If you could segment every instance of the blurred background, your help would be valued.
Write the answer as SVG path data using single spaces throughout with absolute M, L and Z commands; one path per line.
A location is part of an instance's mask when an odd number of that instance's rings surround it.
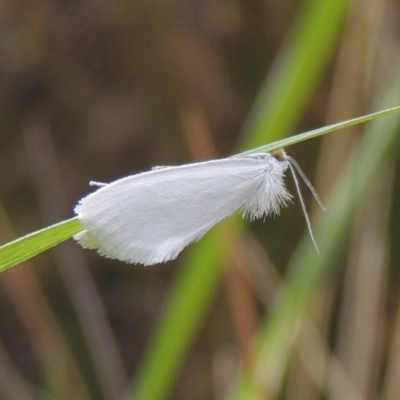
M 328 208 L 322 214 L 305 187 L 304 194 L 321 254 L 313 248 L 298 199 L 278 217 L 247 224 L 238 217 L 229 218 L 180 255 L 175 262 L 145 268 L 102 258 L 93 251 L 82 250 L 73 239 L 0 275 L 0 399 L 335 399 L 398 399 L 400 395 L 400 246 L 400 192 L 398 166 L 399 118 L 394 116 L 311 140 L 286 149 L 300 164 Z M 170 165 L 227 156 L 291 135 L 400 104 L 399 68 L 400 2 L 396 0 L 250 0 L 145 0 L 0 1 L 0 239 L 2 243 L 73 216 L 73 208 L 79 199 L 91 191 L 89 180 L 107 182 L 160 165 Z M 294 194 L 293 182 L 288 176 L 287 185 Z

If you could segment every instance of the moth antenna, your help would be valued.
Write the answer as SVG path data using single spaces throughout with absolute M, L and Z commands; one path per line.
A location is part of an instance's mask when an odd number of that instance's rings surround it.
M 299 167 L 297 163 L 293 162 L 294 160 L 288 157 L 289 161 L 289 165 L 295 184 L 302 208 L 305 218 L 308 229 L 311 239 L 318 254 L 320 254 L 319 249 L 313 234 L 311 224 L 303 198 L 301 192 L 300 186 L 297 178 L 296 171 L 297 170 L 308 186 L 322 209 L 324 209 L 321 203 L 319 198 L 311 184 Z
M 321 209 L 325 211 L 326 209 L 323 205 L 321 200 L 318 195 L 315 189 L 300 167 L 296 160 L 289 156 L 284 157 L 287 158 L 290 164 L 292 164 L 295 168 L 299 174 L 310 190 Z M 292 170 L 292 174 L 294 175 L 293 172 Z

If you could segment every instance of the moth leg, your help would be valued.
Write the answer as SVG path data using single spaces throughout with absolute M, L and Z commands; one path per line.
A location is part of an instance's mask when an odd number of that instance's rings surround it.
M 89 184 L 91 186 L 97 186 L 101 187 L 106 186 L 109 184 L 107 183 L 98 182 L 94 181 L 90 181 Z
M 150 169 L 153 170 L 158 170 L 168 168 L 172 166 L 163 165 L 161 166 L 155 166 Z

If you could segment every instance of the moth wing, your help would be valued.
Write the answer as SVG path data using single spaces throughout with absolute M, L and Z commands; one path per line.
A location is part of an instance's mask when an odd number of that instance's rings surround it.
M 174 259 L 183 248 L 202 237 L 212 226 L 241 207 L 256 190 L 261 183 L 264 175 L 265 163 L 254 158 L 233 158 L 159 169 L 121 179 L 101 188 L 95 192 L 82 199 L 75 209 L 86 230 L 74 237 L 86 248 L 97 248 L 102 255 L 128 262 L 149 265 Z

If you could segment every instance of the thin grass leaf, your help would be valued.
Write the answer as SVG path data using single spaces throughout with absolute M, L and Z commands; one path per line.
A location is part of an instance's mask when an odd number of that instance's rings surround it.
M 245 152 L 240 153 L 234 156 L 242 156 L 248 154 L 252 154 L 260 152 L 268 152 L 293 145 L 300 142 L 324 135 L 324 134 L 360 124 L 379 118 L 391 115 L 400 112 L 400 106 L 394 107 L 351 119 L 342 122 L 336 123 L 300 134 L 279 140 L 274 142 Z
M 0 247 L 0 272 L 58 244 L 82 230 L 82 226 L 76 217 L 69 220 L 64 221 L 16 240 Z M 300 134 L 271 143 L 246 152 L 241 153 L 235 156 L 240 156 L 264 151 L 266 152 L 285 147 L 331 132 L 375 119 L 393 114 L 400 111 L 400 106 L 373 113 L 360 117 L 337 123 Z
M 75 217 L 61 222 L 27 235 L 4 245 L 0 247 L 0 272 L 1 272 L 34 256 L 70 238 L 75 234 L 82 230 L 83 228 L 79 220 Z
M 188 261 L 176 281 L 170 296 L 168 306 L 154 338 L 137 381 L 131 393 L 132 398 L 139 399 L 161 399 L 166 397 L 170 389 L 169 385 L 186 351 L 192 337 L 196 331 L 210 303 L 222 272 L 221 267 L 223 256 L 217 247 L 222 238 L 214 231 L 210 231 L 201 242 L 189 249 Z M 294 136 L 246 153 L 253 153 L 259 151 L 267 151 L 296 143 L 354 125 L 400 112 L 400 107 L 392 108 L 342 122 Z M 229 225 L 231 230 L 238 230 L 246 223 L 240 218 L 231 218 Z M 310 256 L 315 258 L 315 248 Z M 323 233 L 316 233 L 318 237 L 323 237 Z M 392 124 L 391 120 L 387 119 L 386 124 Z M 334 213 L 333 220 L 335 221 L 337 217 Z M 152 384 L 148 383 L 151 378 Z M 248 397 L 249 392 L 245 391 Z

